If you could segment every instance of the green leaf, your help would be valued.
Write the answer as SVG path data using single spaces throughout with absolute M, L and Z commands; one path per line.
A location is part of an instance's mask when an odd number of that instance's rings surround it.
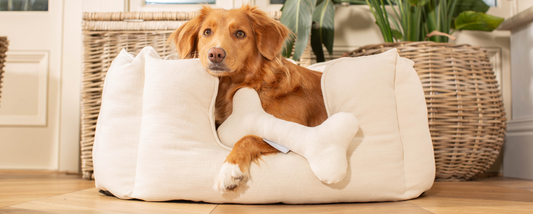
M 381 32 L 384 40 L 386 42 L 394 42 L 393 40 L 393 36 L 392 36 L 390 23 L 388 20 L 388 16 L 387 12 L 381 7 L 385 5 L 380 4 L 384 1 L 374 0 L 366 0 L 371 12 L 372 13 Z
M 448 34 L 450 33 L 450 27 L 451 21 L 448 16 L 447 8 L 449 8 L 449 4 L 445 1 L 432 0 L 429 4 L 425 5 L 425 26 L 427 30 L 425 33 L 429 33 L 435 31 L 442 32 Z M 439 42 L 446 42 L 448 41 L 447 37 L 437 36 L 428 38 L 432 41 Z M 426 37 L 423 35 L 418 39 L 422 40 Z
M 406 22 L 407 24 L 405 29 L 404 30 L 404 41 L 421 41 L 422 27 L 422 23 L 423 19 L 422 16 L 424 7 L 419 6 L 415 7 L 411 6 L 406 6 L 405 10 L 407 11 L 406 14 Z
M 460 30 L 471 30 L 488 31 L 492 31 L 498 27 L 504 20 L 504 18 L 494 16 L 486 14 L 479 12 L 469 11 L 465 11 L 458 16 L 455 22 L 455 29 Z
M 482 0 L 458 0 L 456 3 L 453 13 L 452 17 L 456 17 L 461 13 L 465 11 L 470 11 L 481 12 L 486 13 L 489 9 L 490 7 Z
M 322 43 L 320 39 L 320 37 L 316 31 L 312 30 L 311 35 L 311 41 L 310 43 L 314 54 L 315 54 L 317 62 L 324 62 L 325 60 L 324 52 L 323 51 L 322 46 L 323 48 Z
M 293 47 L 295 43 L 293 59 L 298 61 L 305 49 L 309 40 L 309 36 L 311 31 L 312 21 L 312 15 L 315 8 L 316 0 L 287 0 L 283 7 L 282 15 L 280 18 L 280 22 L 286 26 L 295 34 L 296 38 L 292 37 L 287 38 L 286 44 L 282 53 L 286 57 L 290 57 Z
M 317 57 L 317 61 L 324 58 L 323 54 L 322 45 L 323 43 L 331 56 L 333 53 L 334 27 L 334 17 L 335 9 L 331 0 L 324 0 L 318 4 L 313 14 L 313 26 L 311 32 L 311 40 L 313 51 Z M 317 39 L 320 42 L 316 42 Z
M 425 25 L 427 29 L 427 32 L 431 32 L 435 30 L 438 31 L 442 30 L 440 29 L 439 28 L 438 18 L 437 16 L 439 9 L 438 7 L 443 5 L 427 4 L 424 9 L 425 15 Z
M 445 23 L 448 29 L 451 29 L 447 31 L 449 31 L 455 27 L 452 25 L 452 21 L 455 21 L 455 17 L 453 15 L 455 12 L 456 7 L 458 0 L 450 0 L 447 2 L 446 11 L 446 23 Z
M 395 29 L 392 29 L 392 34 L 394 38 L 394 39 L 398 40 L 402 40 L 403 39 L 403 35 L 402 34 L 399 30 Z
M 413 6 L 422 6 L 429 2 L 429 0 L 408 0 L 408 3 Z

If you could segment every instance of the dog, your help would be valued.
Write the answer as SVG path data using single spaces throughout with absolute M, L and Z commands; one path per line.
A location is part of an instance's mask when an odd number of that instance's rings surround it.
M 219 87 L 215 105 L 215 122 L 217 127 L 228 118 L 232 111 L 232 97 L 238 89 L 246 87 L 254 89 L 258 93 L 264 110 L 277 118 L 313 127 L 319 125 L 328 118 L 321 90 L 321 73 L 313 71 L 293 63 L 281 56 L 281 52 L 286 38 L 292 34 L 291 30 L 268 16 L 257 8 L 246 5 L 238 9 L 229 10 L 215 9 L 205 6 L 200 10 L 199 15 L 181 26 L 169 37 L 169 41 L 173 41 L 176 45 L 180 59 L 199 58 L 204 68 L 212 75 L 219 78 Z M 224 162 L 219 175 L 216 179 L 214 189 L 223 192 L 234 191 L 250 177 L 249 169 L 252 162 L 257 162 L 262 155 L 274 154 L 279 151 L 265 143 L 260 136 L 248 135 L 236 142 L 232 150 Z

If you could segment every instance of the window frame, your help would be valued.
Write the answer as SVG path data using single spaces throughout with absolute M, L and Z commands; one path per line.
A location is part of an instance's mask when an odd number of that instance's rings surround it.
M 253 0 L 253 5 L 259 7 L 260 9 L 268 12 L 273 11 L 280 11 L 283 5 L 284 4 L 270 4 L 270 0 Z M 247 0 L 243 0 L 245 1 Z
M 129 11 L 167 11 L 182 12 L 197 11 L 202 8 L 201 4 L 146 4 L 144 0 L 126 0 L 129 4 Z M 234 0 L 216 0 L 216 4 L 207 4 L 214 8 L 232 9 L 234 6 Z

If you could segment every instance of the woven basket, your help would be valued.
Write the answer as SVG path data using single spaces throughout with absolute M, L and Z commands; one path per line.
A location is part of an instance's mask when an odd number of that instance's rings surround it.
M 1 103 L 1 92 L 3 81 L 3 75 L 4 71 L 3 69 L 6 56 L 5 52 L 6 53 L 8 49 L 8 42 L 7 37 L 0 37 L 0 105 Z
M 351 57 L 370 55 L 381 53 L 396 47 L 400 55 L 415 62 L 414 66 L 422 83 L 427 102 L 429 126 L 434 147 L 436 166 L 436 180 L 460 181 L 467 180 L 478 174 L 485 172 L 494 162 L 502 147 L 506 126 L 506 121 L 501 93 L 490 62 L 485 53 L 480 48 L 467 45 L 457 45 L 446 43 L 422 42 L 404 42 L 400 43 L 389 43 L 365 46 L 344 55 Z
M 174 45 L 166 43 L 168 36 L 184 23 L 197 16 L 198 12 L 117 12 L 115 13 L 84 13 L 82 27 L 84 35 L 83 41 L 84 47 L 83 85 L 81 97 L 82 101 L 81 111 L 81 161 L 83 177 L 87 179 L 93 179 L 93 170 L 92 151 L 96 124 L 100 109 L 102 89 L 105 76 L 112 61 L 124 47 L 129 52 L 137 54 L 146 46 L 150 46 L 154 47 L 161 57 L 165 57 L 176 52 Z M 302 65 L 307 65 L 311 64 L 311 51 L 309 45 L 298 63 Z M 272 12 L 268 15 L 279 21 L 280 12 Z

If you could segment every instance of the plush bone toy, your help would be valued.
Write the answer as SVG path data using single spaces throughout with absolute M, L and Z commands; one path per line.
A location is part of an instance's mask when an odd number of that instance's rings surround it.
M 359 128 L 358 120 L 353 114 L 341 112 L 333 115 L 320 125 L 315 127 L 309 127 L 276 118 L 263 110 L 260 100 L 255 90 L 247 88 L 243 88 L 236 92 L 233 101 L 233 111 L 229 118 L 218 128 L 218 134 L 222 143 L 231 146 L 241 138 L 247 135 L 255 135 L 284 146 L 307 159 L 314 174 L 323 182 L 329 184 L 337 183 L 343 179 L 346 173 L 347 167 L 347 159 L 346 154 L 349 144 L 357 132 Z

